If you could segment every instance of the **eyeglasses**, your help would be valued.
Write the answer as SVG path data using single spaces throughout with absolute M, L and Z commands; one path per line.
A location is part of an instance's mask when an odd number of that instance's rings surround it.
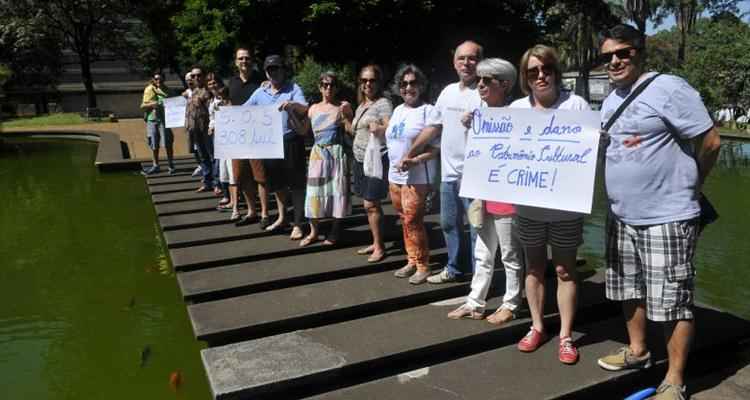
M 620 60 L 624 60 L 632 58 L 635 54 L 636 48 L 632 47 L 625 47 L 611 52 L 601 53 L 598 58 L 599 64 L 607 64 L 611 63 L 613 54 Z
M 371 78 L 373 79 L 364 78 L 360 78 L 360 83 L 363 85 L 367 83 L 369 83 L 373 84 L 377 83 L 377 79 Z
M 326 88 L 326 89 L 330 88 L 334 88 L 336 86 L 333 83 L 329 82 L 320 82 L 320 87 L 322 88 Z
M 549 65 L 542 65 L 534 68 L 527 69 L 527 80 L 537 80 L 542 72 L 546 76 L 553 75 L 555 71 L 553 67 Z
M 162 78 L 157 76 L 152 78 L 156 81 L 162 81 Z
M 406 88 L 410 86 L 414 87 L 418 87 L 418 82 L 415 78 L 415 80 L 404 80 L 399 83 L 399 87 L 402 88 Z

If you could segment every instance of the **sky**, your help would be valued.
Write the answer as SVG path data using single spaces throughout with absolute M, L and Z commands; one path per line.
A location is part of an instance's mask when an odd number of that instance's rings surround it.
M 648 23 L 647 28 L 647 34 L 651 35 L 659 31 L 671 29 L 675 24 L 675 20 L 673 16 L 669 16 L 660 26 L 655 28 L 651 22 Z M 738 8 L 740 9 L 740 13 L 748 13 L 742 19 L 750 24 L 750 0 L 744 0 L 738 2 Z

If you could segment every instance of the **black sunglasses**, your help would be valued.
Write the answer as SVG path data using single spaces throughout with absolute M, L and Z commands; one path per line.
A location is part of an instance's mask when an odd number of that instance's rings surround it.
M 527 80 L 537 80 L 542 72 L 546 77 L 555 73 L 555 71 L 553 67 L 549 65 L 543 65 L 533 68 L 527 69 Z
M 331 82 L 320 82 L 319 86 L 322 88 L 334 88 L 335 86 L 335 84 Z
M 616 55 L 619 60 L 623 60 L 632 58 L 635 54 L 636 47 L 624 47 L 626 48 L 619 49 L 612 52 L 601 53 L 597 58 L 599 64 L 607 64 L 611 63 L 613 54 L 615 57 Z
M 482 83 L 483 85 L 488 86 L 492 83 L 493 80 L 496 80 L 501 81 L 501 80 L 493 76 L 482 76 L 477 78 L 478 83 Z
M 410 85 L 413 87 L 418 87 L 418 80 L 414 79 L 416 80 L 404 80 L 400 82 L 399 83 L 400 88 L 406 88 Z
M 377 79 L 371 78 L 373 79 L 364 78 L 360 78 L 360 83 L 364 85 L 364 84 L 369 83 L 373 84 L 377 83 Z

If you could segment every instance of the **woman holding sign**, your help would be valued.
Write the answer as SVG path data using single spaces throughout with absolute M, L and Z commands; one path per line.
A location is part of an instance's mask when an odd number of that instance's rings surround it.
M 310 219 L 310 233 L 300 242 L 300 246 L 304 247 L 318 240 L 318 218 L 334 217 L 333 226 L 324 243 L 330 245 L 335 244 L 339 238 L 340 228 L 339 220 L 351 212 L 349 189 L 348 161 L 342 144 L 344 129 L 350 129 L 353 116 L 351 105 L 347 102 L 336 100 L 337 78 L 333 72 L 326 72 L 320 75 L 319 87 L 322 97 L 322 101 L 311 106 L 308 111 L 308 115 L 315 141 L 310 154 L 309 160 L 305 206 L 305 216 Z
M 483 215 L 474 250 L 475 267 L 471 285 L 471 291 L 464 304 L 448 314 L 448 318 L 455 319 L 468 318 L 481 320 L 484 316 L 485 300 L 492 281 L 496 251 L 499 246 L 505 273 L 505 291 L 502 305 L 486 320 L 490 323 L 500 325 L 515 319 L 517 309 L 522 302 L 521 291 L 523 284 L 523 248 L 519 240 L 514 205 L 495 201 L 483 201 L 480 214 Z M 491 107 L 505 107 L 509 96 L 516 80 L 516 68 L 509 62 L 499 58 L 490 58 L 480 61 L 476 68 L 478 80 L 477 88 L 482 101 L 482 106 Z M 473 120 L 473 113 L 466 113 L 462 121 L 467 128 L 471 128 Z
M 532 319 L 532 326 L 529 332 L 517 345 L 521 352 L 533 352 L 549 338 L 543 326 L 543 311 L 545 287 L 545 270 L 547 263 L 547 245 L 551 248 L 552 261 L 558 278 L 557 299 L 561 322 L 560 326 L 558 359 L 564 364 L 574 364 L 578 359 L 578 351 L 571 338 L 572 327 L 575 315 L 577 302 L 577 286 L 576 261 L 577 249 L 582 243 L 583 219 L 582 214 L 572 212 L 518 205 L 517 210 L 520 238 L 525 250 L 527 272 L 525 281 L 527 298 Z M 529 96 L 514 101 L 509 107 L 514 108 L 584 110 L 590 110 L 589 104 L 582 98 L 561 89 L 561 69 L 557 52 L 552 47 L 537 45 L 525 52 L 520 61 L 519 83 L 523 92 Z
M 395 108 L 386 130 L 386 143 L 390 162 L 388 179 L 390 183 L 389 190 L 393 205 L 401 218 L 405 245 L 408 256 L 408 264 L 396 271 L 394 275 L 399 278 L 409 278 L 410 284 L 423 284 L 430 274 L 428 236 L 424 225 L 425 199 L 431 187 L 432 178 L 437 172 L 437 162 L 435 158 L 439 153 L 439 145 L 435 139 L 416 156 L 405 160 L 405 158 L 415 139 L 424 129 L 429 129 L 440 122 L 435 120 L 436 113 L 433 105 L 426 103 L 424 99 L 427 87 L 427 79 L 420 69 L 410 64 L 400 67 L 394 78 L 394 92 L 398 91 L 404 103 Z
M 369 224 L 373 239 L 372 244 L 356 252 L 361 255 L 368 255 L 368 262 L 379 262 L 386 256 L 381 226 L 381 222 L 383 214 L 381 203 L 388 195 L 388 183 L 387 179 L 388 161 L 386 150 L 384 146 L 384 136 L 386 128 L 393 110 L 393 106 L 390 100 L 383 96 L 383 81 L 382 70 L 376 65 L 371 64 L 362 68 L 359 75 L 358 105 L 350 131 L 353 136 L 352 154 L 354 158 L 352 176 L 354 193 L 363 199 L 363 205 L 366 211 Z M 365 155 L 369 147 L 376 144 L 380 145 L 378 151 L 380 158 L 371 157 L 368 161 L 380 161 L 382 171 L 380 177 L 366 176 L 364 167 Z

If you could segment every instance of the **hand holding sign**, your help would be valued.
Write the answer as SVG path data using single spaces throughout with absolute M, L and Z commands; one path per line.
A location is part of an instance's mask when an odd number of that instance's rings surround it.
M 185 127 L 185 118 L 187 102 L 186 98 L 181 96 L 164 98 L 163 102 L 165 114 L 165 127 L 170 128 Z
M 214 140 L 215 155 L 216 159 L 271 159 L 284 157 L 283 144 L 283 134 L 281 126 L 281 114 L 275 105 L 269 106 L 228 106 L 220 107 L 216 113 L 216 120 Z
M 587 213 L 591 212 L 599 136 L 599 113 L 594 111 L 542 110 L 499 108 L 483 108 L 475 111 L 466 148 L 464 170 L 473 172 L 464 175 L 460 193 L 462 197 L 499 201 L 516 204 Z

